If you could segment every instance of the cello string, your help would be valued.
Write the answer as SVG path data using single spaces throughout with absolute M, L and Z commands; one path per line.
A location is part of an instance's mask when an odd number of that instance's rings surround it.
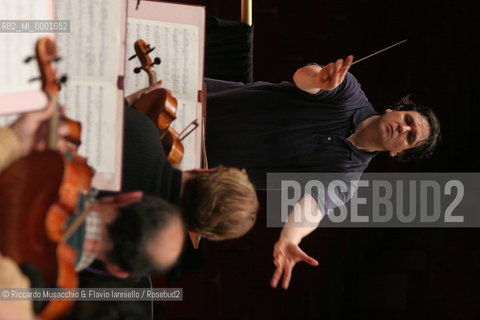
M 80 215 L 76 218 L 75 219 L 69 227 L 68 227 L 60 241 L 65 243 L 71 236 L 81 225 L 85 220 L 90 210 L 92 204 L 88 204 L 82 211 Z

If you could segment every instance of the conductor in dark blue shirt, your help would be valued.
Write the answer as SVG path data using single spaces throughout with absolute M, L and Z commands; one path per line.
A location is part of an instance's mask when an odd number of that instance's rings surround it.
M 258 82 L 248 84 L 206 79 L 208 91 L 207 132 L 206 141 L 208 157 L 211 164 L 246 168 L 257 188 L 265 188 L 266 172 L 342 172 L 355 173 L 358 180 L 373 157 L 380 152 L 387 152 L 390 156 L 405 160 L 419 158 L 431 154 L 438 141 L 440 129 L 438 119 L 431 109 L 417 105 L 407 99 L 402 100 L 397 106 L 380 115 L 374 110 L 354 76 L 348 72 L 354 57 L 349 55 L 345 60 L 339 59 L 324 67 L 314 64 L 299 68 L 293 76 L 294 83 L 284 82 L 277 84 Z M 274 248 L 274 262 L 276 269 L 271 281 L 271 286 L 276 287 L 281 277 L 283 288 L 288 288 L 292 269 L 297 262 L 302 261 L 318 266 L 317 261 L 303 252 L 299 246 L 300 241 L 317 227 L 325 211 L 311 195 L 305 195 L 290 214 L 305 212 L 305 207 L 317 214 L 318 220 L 305 226 L 300 226 L 286 223 Z

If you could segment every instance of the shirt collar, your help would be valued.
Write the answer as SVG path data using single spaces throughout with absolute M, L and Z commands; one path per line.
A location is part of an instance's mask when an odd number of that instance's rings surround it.
M 352 125 L 353 129 L 351 135 L 362 121 L 368 118 L 380 114 L 374 110 L 372 106 L 369 108 L 363 108 L 356 110 L 352 118 Z M 369 152 L 361 150 L 356 147 L 347 139 L 345 139 L 345 142 L 350 149 L 350 159 L 353 160 L 368 161 L 372 158 L 378 154 L 378 152 Z
M 85 220 L 85 230 L 82 249 L 79 255 L 75 269 L 77 272 L 82 270 L 89 266 L 95 259 L 97 254 L 99 244 L 101 240 L 102 232 L 102 221 L 99 213 L 91 210 L 88 214 Z

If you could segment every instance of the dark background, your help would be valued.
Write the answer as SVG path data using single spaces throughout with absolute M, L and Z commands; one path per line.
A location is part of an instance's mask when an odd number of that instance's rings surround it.
M 184 287 L 184 301 L 180 303 L 165 303 L 157 308 L 161 319 L 480 319 L 480 231 L 476 229 L 319 229 L 302 242 L 301 247 L 321 263 L 315 268 L 302 264 L 295 267 L 289 290 L 271 289 L 268 284 L 273 271 L 272 248 L 280 230 L 265 228 L 265 211 L 262 207 L 256 226 L 248 235 L 239 240 L 216 243 L 203 241 L 201 250 L 173 274 L 156 280 L 157 286 Z M 480 102 L 479 57 L 480 31 L 480 9 L 476 1 L 432 0 L 355 0 L 254 0 L 253 8 L 255 29 L 254 50 L 254 79 L 274 82 L 289 80 L 297 67 L 312 61 L 324 64 L 349 54 L 359 58 L 403 39 L 408 39 L 407 43 L 356 65 L 350 71 L 356 76 L 370 100 L 379 112 L 409 92 L 417 102 L 432 106 L 441 117 L 443 142 L 432 159 L 402 164 L 382 155 L 373 161 L 368 171 L 478 172 Z M 239 20 L 240 1 L 234 0 L 180 1 L 179 2 L 206 5 L 207 14 L 226 19 Z

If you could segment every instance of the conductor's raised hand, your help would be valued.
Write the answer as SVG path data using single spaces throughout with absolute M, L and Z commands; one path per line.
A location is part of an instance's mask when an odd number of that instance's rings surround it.
M 329 63 L 329 64 L 321 69 L 317 76 L 317 84 L 320 89 L 325 90 L 330 90 L 334 89 L 340 85 L 343 81 L 353 61 L 353 56 L 349 55 L 345 60 L 339 58 L 337 61 Z
M 282 280 L 281 284 L 283 289 L 288 289 L 293 269 L 296 263 L 301 262 L 305 262 L 312 266 L 318 266 L 318 261 L 306 254 L 296 243 L 292 242 L 285 238 L 281 237 L 275 244 L 273 253 L 274 259 L 274 264 L 276 268 L 272 277 L 270 284 L 273 288 L 276 288 L 281 278 Z

